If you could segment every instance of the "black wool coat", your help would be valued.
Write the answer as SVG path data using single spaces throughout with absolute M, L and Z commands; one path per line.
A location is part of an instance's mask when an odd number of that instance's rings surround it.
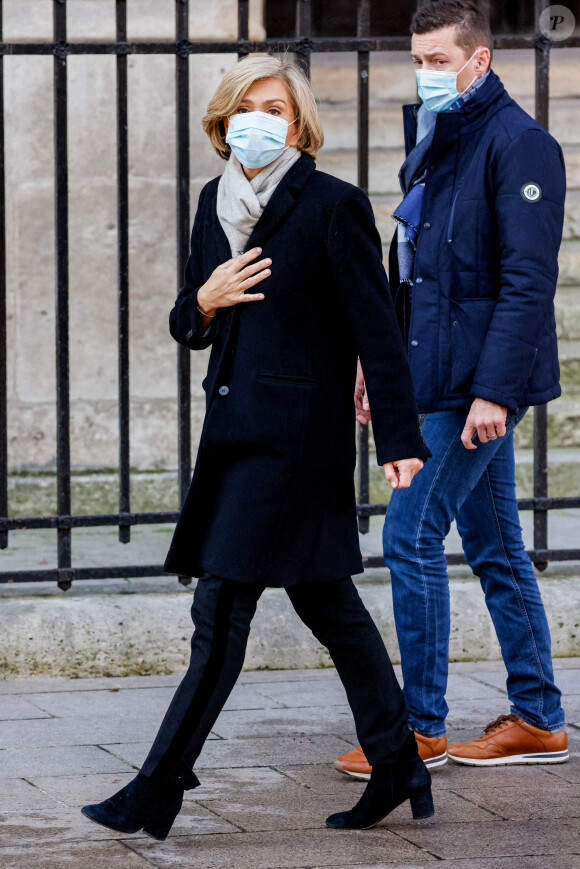
M 201 193 L 191 239 L 191 254 L 185 269 L 185 284 L 170 315 L 170 332 L 177 341 L 195 351 L 213 345 L 205 383 L 206 412 L 193 479 L 164 567 L 167 572 L 198 576 L 210 572 L 229 579 L 278 586 L 337 579 L 363 571 L 355 513 L 355 422 L 353 400 L 357 355 L 361 358 L 371 405 L 378 463 L 430 455 L 420 433 L 411 379 L 381 257 L 381 245 L 368 199 L 358 188 L 316 170 L 313 159 L 303 154 L 280 181 L 246 245 L 246 251 L 259 245 L 272 261 L 271 275 L 258 286 L 266 300 L 220 309 L 205 335 L 196 306 L 197 291 L 219 265 L 232 256 L 216 213 L 217 178 L 207 184 Z

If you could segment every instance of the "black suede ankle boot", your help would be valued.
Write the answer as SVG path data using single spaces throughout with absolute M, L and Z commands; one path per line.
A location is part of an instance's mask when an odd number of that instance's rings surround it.
M 192 789 L 199 785 L 199 781 L 192 771 L 181 766 L 170 778 L 162 782 L 157 782 L 139 773 L 131 782 L 111 797 L 100 803 L 84 806 L 81 811 L 84 815 L 99 824 L 122 833 L 135 833 L 142 829 L 146 834 L 159 841 L 165 840 L 182 805 L 184 791 Z
M 418 755 L 414 734 L 410 734 L 395 762 L 387 764 L 373 763 L 371 777 L 359 801 L 351 810 L 334 814 L 327 818 L 326 826 L 339 829 L 367 829 L 376 825 L 405 800 L 410 799 L 413 818 L 417 819 L 431 817 L 434 813 L 433 801 L 431 791 L 431 776 L 424 763 Z

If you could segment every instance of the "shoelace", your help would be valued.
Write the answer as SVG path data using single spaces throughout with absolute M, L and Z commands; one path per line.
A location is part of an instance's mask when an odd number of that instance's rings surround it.
M 500 728 L 507 723 L 517 721 L 517 717 L 514 713 L 507 715 L 501 715 L 485 727 L 483 734 L 485 735 L 495 730 Z

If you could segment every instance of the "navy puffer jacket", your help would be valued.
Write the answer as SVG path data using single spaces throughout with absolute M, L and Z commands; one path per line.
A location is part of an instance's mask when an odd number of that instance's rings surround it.
M 512 100 L 493 71 L 488 78 L 459 111 L 438 114 L 426 182 L 421 231 L 418 238 L 410 318 L 398 310 L 400 326 L 404 331 L 419 410 L 425 412 L 468 407 L 476 396 L 515 410 L 518 406 L 542 404 L 561 395 L 553 302 L 558 272 L 557 257 L 562 234 L 566 182 L 563 155 L 558 142 Z M 415 146 L 418 105 L 403 106 L 407 154 Z M 390 287 L 394 294 L 399 284 L 395 235 L 390 254 Z

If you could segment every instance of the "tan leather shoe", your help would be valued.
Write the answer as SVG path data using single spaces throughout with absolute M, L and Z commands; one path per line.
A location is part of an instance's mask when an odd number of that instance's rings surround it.
M 428 737 L 415 733 L 420 757 L 430 769 L 443 765 L 447 762 L 447 737 Z M 372 769 L 367 760 L 361 747 L 359 746 L 355 749 L 342 755 L 334 762 L 334 766 L 339 770 L 358 779 L 369 781 Z
M 567 735 L 565 731 L 553 732 L 533 726 L 514 714 L 500 716 L 486 727 L 481 737 L 472 741 L 449 745 L 448 752 L 450 758 L 460 763 L 479 766 L 490 766 L 510 764 L 538 764 L 566 762 L 569 758 L 567 746 Z

